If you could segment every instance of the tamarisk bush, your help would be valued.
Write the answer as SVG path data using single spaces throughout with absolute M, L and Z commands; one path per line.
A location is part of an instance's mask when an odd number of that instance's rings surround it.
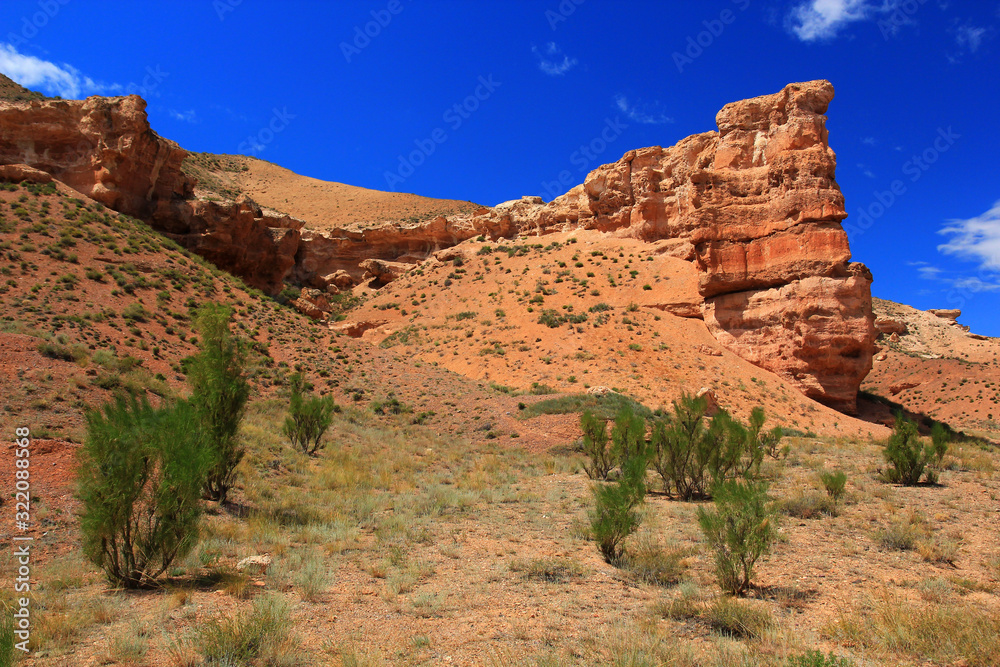
M 636 507 L 643 503 L 646 491 L 645 480 L 647 465 L 645 446 L 621 464 L 621 474 L 616 482 L 604 484 L 596 482 L 591 489 L 596 503 L 591 513 L 591 532 L 604 559 L 610 564 L 618 564 L 623 556 L 623 541 L 639 527 L 641 519 Z
M 609 440 L 606 422 L 589 411 L 585 411 L 581 417 L 581 426 L 583 433 L 583 451 L 587 458 L 584 464 L 585 471 L 589 478 L 595 480 L 607 480 L 608 474 L 613 467 L 612 453 L 609 447 Z
M 921 441 L 916 423 L 904 417 L 901 413 L 897 413 L 895 424 L 883 454 L 886 460 L 892 467 L 884 471 L 882 476 L 885 481 L 911 486 L 919 484 L 922 476 L 929 485 L 937 483 L 937 473 L 930 465 L 936 461 L 940 462 L 947 450 L 947 436 L 943 428 L 932 432 L 932 442 L 926 444 Z
M 284 434 L 290 439 L 293 445 L 304 453 L 312 456 L 318 449 L 322 438 L 332 422 L 332 414 L 339 408 L 334 404 L 332 396 L 315 396 L 306 394 L 312 390 L 302 373 L 296 373 L 290 377 L 291 393 L 290 415 L 286 419 L 283 429 Z
M 710 511 L 700 506 L 697 513 L 698 522 L 709 544 L 715 553 L 715 568 L 719 586 L 724 592 L 734 595 L 741 595 L 749 589 L 755 564 L 762 555 L 768 552 L 777 535 L 777 515 L 767 496 L 768 487 L 764 481 L 731 480 L 717 484 L 713 490 L 715 509 Z
M 127 588 L 151 587 L 172 562 L 190 552 L 197 539 L 197 529 L 202 510 L 199 501 L 212 460 L 212 450 L 205 446 L 204 433 L 199 427 L 197 410 L 191 402 L 183 401 L 171 406 L 154 409 L 146 399 L 120 396 L 102 409 L 86 412 L 87 430 L 79 473 L 79 497 L 82 503 L 81 525 L 84 552 L 88 559 L 103 570 L 111 583 Z
M 673 403 L 673 414 L 655 424 L 652 431 L 653 465 L 662 478 L 665 491 L 684 500 L 710 497 L 712 486 L 720 482 L 744 477 L 753 478 L 759 475 L 760 466 L 765 454 L 774 454 L 781 432 L 779 428 L 764 432 L 765 413 L 759 406 L 752 411 L 749 425 L 744 425 L 724 410 L 719 410 L 709 421 L 706 416 L 707 400 L 686 393 Z
M 205 496 L 210 499 L 224 502 L 235 481 L 236 469 L 246 451 L 238 440 L 237 433 L 244 414 L 250 390 L 249 384 L 244 375 L 247 357 L 247 347 L 244 340 L 233 335 L 229 329 L 231 310 L 222 304 L 207 304 L 200 309 L 196 322 L 196 328 L 201 337 L 199 353 L 193 357 L 188 374 L 188 382 L 192 389 L 191 401 L 197 410 L 198 421 L 205 434 L 205 441 L 213 455 L 213 463 L 205 481 Z

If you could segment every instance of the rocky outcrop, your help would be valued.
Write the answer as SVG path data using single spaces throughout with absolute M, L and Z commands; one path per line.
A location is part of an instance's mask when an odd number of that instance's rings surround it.
M 413 268 L 415 264 L 374 259 L 363 260 L 360 266 L 365 272 L 364 279 L 374 279 L 378 285 L 383 286 L 399 278 Z
M 330 303 L 325 293 L 316 289 L 303 289 L 298 298 L 291 302 L 292 307 L 299 312 L 313 319 L 318 320 L 326 319 L 331 309 Z
M 697 270 L 699 303 L 676 303 L 665 294 L 663 310 L 685 317 L 701 315 L 712 334 L 733 352 L 796 383 L 808 395 L 843 410 L 854 411 L 857 389 L 871 367 L 875 336 L 870 293 L 871 274 L 862 265 L 851 263 L 847 237 L 840 224 L 846 216 L 843 196 L 835 180 L 835 155 L 829 146 L 824 114 L 835 92 L 828 81 L 790 84 L 777 93 L 726 105 L 715 118 L 719 130 L 690 136 L 671 147 L 651 147 L 629 151 L 619 161 L 594 169 L 581 184 L 547 204 L 537 197 L 525 197 L 471 213 L 410 223 L 390 223 L 320 232 L 302 228 L 302 222 L 261 210 L 253 201 L 217 202 L 193 199 L 194 180 L 182 173 L 183 149 L 153 133 L 148 124 L 144 103 L 139 97 L 93 98 L 83 101 L 0 102 L 0 164 L 24 164 L 43 171 L 111 208 L 145 220 L 189 248 L 267 292 L 276 293 L 285 280 L 333 291 L 372 277 L 378 285 L 391 281 L 410 265 L 430 257 L 446 258 L 440 251 L 481 235 L 490 240 L 584 228 L 649 242 L 649 252 L 685 259 Z
M 954 322 L 961 316 L 961 310 L 957 309 L 929 309 L 927 312 L 940 318 Z
M 272 294 L 279 290 L 294 264 L 302 223 L 283 216 L 266 213 L 252 202 L 217 202 L 192 199 L 195 181 L 180 170 L 187 152 L 175 143 L 159 136 L 149 128 L 145 101 L 137 96 L 107 98 L 93 97 L 81 101 L 53 100 L 22 102 L 0 102 L 0 162 L 8 172 L 20 164 L 41 171 L 114 210 L 143 220 L 221 268 L 244 278 L 250 284 Z
M 878 317 L 875 321 L 874 325 L 878 333 L 885 335 L 893 335 L 891 334 L 904 335 L 908 331 L 906 323 L 887 317 Z
M 527 199 L 487 213 L 502 230 L 507 219 L 522 233 L 582 227 L 649 241 L 673 239 L 672 255 L 690 258 L 698 269 L 705 321 L 710 331 L 731 351 L 796 383 L 808 395 L 844 411 L 854 411 L 858 386 L 871 368 L 875 334 L 870 297 L 871 274 L 861 264 L 851 264 L 847 237 L 839 222 L 846 217 L 843 196 L 835 180 L 835 155 L 829 147 L 824 115 L 835 91 L 828 81 L 786 85 L 782 92 L 726 105 L 717 116 L 718 131 L 691 136 L 671 148 L 653 147 L 628 152 L 620 161 L 594 169 L 582 184 L 546 205 Z

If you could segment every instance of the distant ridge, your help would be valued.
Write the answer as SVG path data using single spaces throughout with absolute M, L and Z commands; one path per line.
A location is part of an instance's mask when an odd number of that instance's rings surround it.
M 0 73 L 0 100 L 16 102 L 20 101 L 43 100 L 48 98 L 40 93 L 28 89 L 15 82 L 4 74 Z

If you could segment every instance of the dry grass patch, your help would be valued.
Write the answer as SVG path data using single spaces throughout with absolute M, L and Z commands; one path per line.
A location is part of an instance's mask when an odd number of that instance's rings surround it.
M 887 658 L 901 654 L 920 660 L 929 660 L 940 663 L 956 664 L 960 661 L 969 667 L 994 667 L 1000 663 L 1000 612 L 961 602 L 947 602 L 920 604 L 909 602 L 887 592 L 883 593 L 841 616 L 828 631 L 832 637 L 879 653 Z

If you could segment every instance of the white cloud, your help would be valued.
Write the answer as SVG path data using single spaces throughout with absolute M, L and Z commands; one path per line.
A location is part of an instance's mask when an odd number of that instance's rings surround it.
M 954 32 L 956 42 L 960 48 L 964 49 L 971 53 L 977 52 L 989 30 L 985 27 L 979 27 L 966 24 L 957 27 Z
M 937 279 L 943 270 L 937 267 L 928 265 L 929 266 L 922 266 L 917 269 L 921 279 L 931 280 Z
M 987 282 L 978 277 L 964 277 L 949 281 L 951 285 L 954 289 L 972 293 L 1000 291 L 1000 284 Z
M 198 121 L 197 113 L 193 108 L 186 111 L 178 111 L 171 108 L 168 113 L 172 117 L 177 120 L 190 123 L 197 123 Z
M 948 242 L 937 247 L 940 252 L 979 262 L 981 268 L 991 270 L 1000 270 L 1000 200 L 998 200 L 991 209 L 980 215 L 966 220 L 949 220 L 947 226 L 941 229 L 938 233 L 952 237 Z
M 544 49 L 541 50 L 532 45 L 532 51 L 539 60 L 539 67 L 542 72 L 550 76 L 562 76 L 578 64 L 577 60 L 563 53 L 554 42 L 549 42 Z
M 786 27 L 800 39 L 807 42 L 826 40 L 836 37 L 839 31 L 850 23 L 867 19 L 877 10 L 882 9 L 872 5 L 866 0 L 807 0 L 792 8 L 786 19 Z
M 620 94 L 615 97 L 615 102 L 618 109 L 634 122 L 642 124 L 662 124 L 674 122 L 674 119 L 658 111 L 652 110 L 650 105 L 642 103 L 634 104 L 629 102 L 626 96 Z M 651 106 L 658 107 L 658 103 Z
M 869 178 L 875 179 L 876 176 L 869 166 L 863 163 L 858 163 L 858 167 L 862 174 Z
M 870 136 L 869 137 L 865 137 L 861 140 L 863 144 L 870 146 L 875 146 L 877 142 L 875 138 Z
M 0 42 L 0 71 L 19 84 L 29 88 L 39 88 L 47 93 L 74 99 L 86 94 L 117 92 L 121 91 L 121 85 L 100 83 L 84 75 L 77 69 L 65 63 L 60 65 L 31 56 L 19 53 L 15 47 L 7 43 Z

